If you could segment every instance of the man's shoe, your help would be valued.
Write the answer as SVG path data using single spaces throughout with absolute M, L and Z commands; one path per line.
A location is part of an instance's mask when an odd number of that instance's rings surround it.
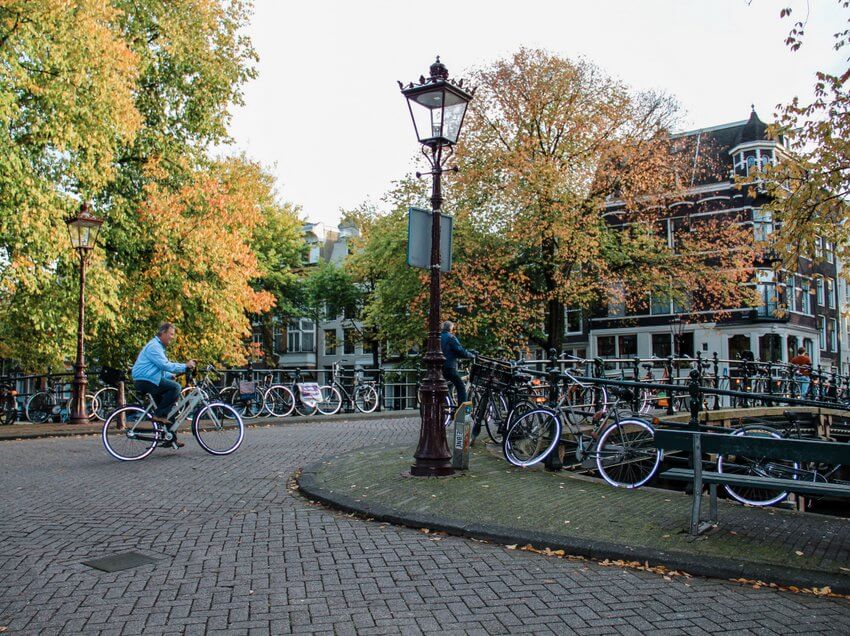
M 185 443 L 177 441 L 176 439 L 175 439 L 170 442 L 171 449 L 172 448 L 176 450 L 177 449 L 185 447 Z
M 158 423 L 168 428 L 171 424 L 170 420 L 166 418 L 154 416 L 153 415 L 150 419 L 154 422 Z

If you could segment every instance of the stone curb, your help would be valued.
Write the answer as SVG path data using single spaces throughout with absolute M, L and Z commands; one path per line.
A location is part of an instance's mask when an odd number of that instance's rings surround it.
M 467 538 L 484 540 L 503 545 L 530 545 L 537 549 L 564 550 L 567 554 L 598 560 L 616 560 L 645 562 L 652 566 L 660 566 L 698 576 L 731 580 L 741 578 L 801 588 L 821 588 L 829 586 L 834 593 L 850 595 L 850 576 L 773 565 L 744 559 L 738 560 L 692 555 L 678 551 L 657 550 L 646 546 L 632 546 L 599 541 L 593 541 L 549 533 L 529 531 L 495 524 L 485 524 L 410 512 L 354 499 L 345 495 L 325 490 L 318 479 L 318 474 L 330 458 L 303 467 L 297 481 L 301 492 L 306 496 L 333 508 L 349 513 L 356 513 L 377 521 L 386 522 L 418 529 L 425 528 Z
M 0 426 L 0 442 L 30 439 L 82 436 L 100 436 L 102 428 L 102 422 L 95 427 L 90 425 L 77 429 L 68 424 L 31 424 L 27 423 Z M 369 413 L 343 413 L 325 416 L 290 416 L 282 418 L 272 418 L 250 419 L 244 420 L 246 428 L 265 426 L 284 426 L 288 424 L 314 422 L 319 423 L 371 419 L 406 419 L 418 416 L 418 410 L 402 410 L 398 411 L 384 411 Z M 16 431 L 15 427 L 33 427 L 34 429 Z

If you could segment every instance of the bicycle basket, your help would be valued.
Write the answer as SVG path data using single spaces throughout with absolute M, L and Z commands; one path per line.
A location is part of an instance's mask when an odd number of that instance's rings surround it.
M 248 400 L 253 399 L 256 393 L 256 383 L 252 381 L 240 381 L 238 384 L 239 394 L 240 400 Z
M 502 390 L 506 389 L 511 383 L 512 371 L 509 363 L 496 359 L 477 356 L 473 362 L 470 371 L 470 382 L 475 386 L 484 388 L 487 387 Z

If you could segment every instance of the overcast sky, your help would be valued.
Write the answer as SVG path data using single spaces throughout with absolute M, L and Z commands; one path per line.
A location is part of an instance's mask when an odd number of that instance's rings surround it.
M 424 74 L 438 53 L 454 79 L 463 77 L 466 70 L 509 55 L 521 46 L 544 48 L 567 57 L 583 56 L 633 87 L 661 89 L 677 96 L 685 111 L 684 130 L 747 119 L 751 102 L 763 120 L 769 121 L 777 103 L 810 94 L 815 69 L 838 69 L 840 58 L 831 49 L 832 35 L 846 26 L 835 0 L 594 0 L 455 0 L 451 3 L 366 0 L 255 0 L 255 13 L 248 31 L 260 56 L 259 77 L 245 88 L 245 106 L 236 111 L 231 128 L 235 148 L 264 163 L 277 177 L 280 198 L 301 205 L 306 219 L 336 224 L 340 209 L 351 209 L 367 199 L 378 200 L 393 181 L 414 172 L 413 159 L 418 148 L 409 115 L 395 80 L 409 82 Z M 792 20 L 778 18 L 782 6 L 793 6 L 793 18 L 808 18 L 805 45 L 795 54 L 783 44 Z

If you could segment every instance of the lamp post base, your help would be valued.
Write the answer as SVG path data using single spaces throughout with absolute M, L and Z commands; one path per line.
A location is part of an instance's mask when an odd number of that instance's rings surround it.
M 69 418 L 69 423 L 75 425 L 79 424 L 86 425 L 90 423 L 85 404 L 85 398 L 87 387 L 87 377 L 85 371 L 85 365 L 78 361 L 74 366 L 75 370 L 75 374 L 72 383 L 72 392 L 71 411 Z
M 418 460 L 410 467 L 410 475 L 414 477 L 442 477 L 454 475 L 455 471 L 452 467 L 450 462 L 439 460 Z

